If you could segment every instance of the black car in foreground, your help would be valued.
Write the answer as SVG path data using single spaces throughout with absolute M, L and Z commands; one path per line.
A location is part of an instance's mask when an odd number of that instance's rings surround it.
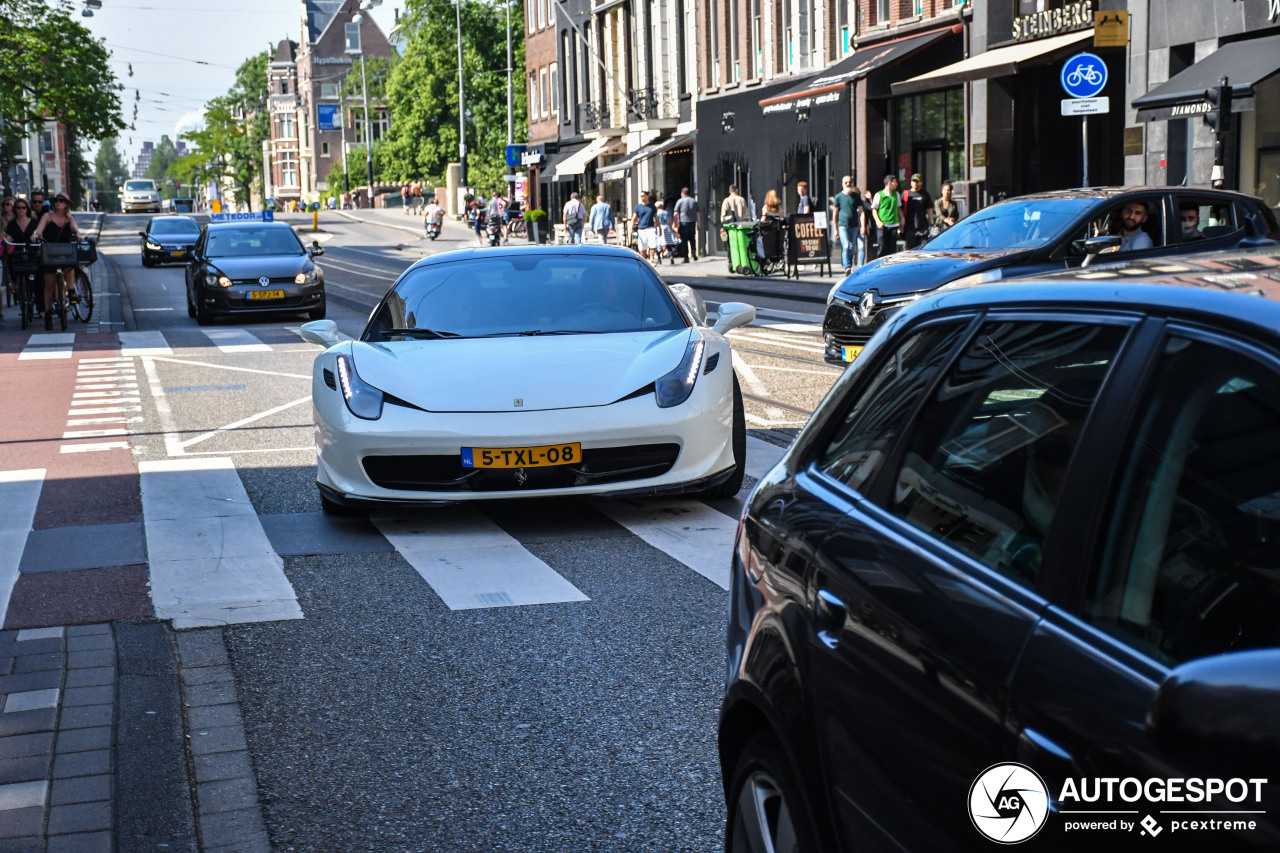
M 315 241 L 306 249 L 288 223 L 268 221 L 214 222 L 206 227 L 195 247 L 186 275 L 188 313 L 202 325 L 219 316 L 231 314 L 260 314 L 282 312 L 303 312 L 312 320 L 323 319 L 327 310 L 322 270 L 312 261 L 324 251 Z
M 138 232 L 141 240 L 141 259 L 143 267 L 150 267 L 159 263 L 172 262 L 184 263 L 190 259 L 192 251 L 200 237 L 201 229 L 197 221 L 190 216 L 164 215 L 154 217 L 149 220 L 144 231 Z
M 1155 259 L 982 286 L 949 286 L 894 315 L 829 392 L 780 464 L 760 481 L 743 513 L 733 559 L 725 689 L 719 732 L 731 851 L 990 851 L 996 844 L 1027 840 L 1029 849 L 1280 850 L 1280 346 L 1280 248 L 1253 253 Z
M 851 363 L 893 309 L 899 308 L 949 282 L 973 283 L 1049 273 L 1081 266 L 1092 252 L 1120 250 L 1120 254 L 1099 254 L 1091 262 L 1131 261 L 1280 244 L 1280 228 L 1272 211 L 1259 199 L 1239 193 L 1197 188 L 1162 187 L 1158 188 L 1102 188 L 1059 191 L 1019 197 L 978 210 L 915 251 L 894 254 L 861 266 L 830 291 L 823 326 L 826 362 L 837 364 Z M 1088 245 L 1092 237 L 1124 235 L 1126 214 L 1136 227 L 1124 246 Z

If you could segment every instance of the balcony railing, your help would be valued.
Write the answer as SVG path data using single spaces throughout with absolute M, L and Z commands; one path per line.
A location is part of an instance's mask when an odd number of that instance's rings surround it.
M 609 105 L 607 101 L 587 101 L 579 105 L 579 123 L 581 131 L 588 132 L 599 130 L 611 126 Z
M 668 89 L 664 87 L 660 89 L 632 89 L 630 93 L 630 120 L 643 121 L 674 119 L 679 119 L 679 106 L 675 99 L 671 97 Z

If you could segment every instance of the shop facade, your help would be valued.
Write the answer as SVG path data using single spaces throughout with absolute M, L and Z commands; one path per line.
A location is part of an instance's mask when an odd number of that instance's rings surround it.
M 1129 134 L 1144 145 L 1128 157 L 1132 182 L 1144 184 L 1206 186 L 1214 182 L 1216 137 L 1203 118 L 1212 107 L 1204 93 L 1226 77 L 1233 93 L 1232 126 L 1226 141 L 1221 176 L 1223 186 L 1263 198 L 1273 210 L 1280 210 L 1280 4 L 1272 0 L 1150 0 L 1146 54 L 1140 57 L 1143 80 L 1130 88 L 1130 105 L 1135 120 Z

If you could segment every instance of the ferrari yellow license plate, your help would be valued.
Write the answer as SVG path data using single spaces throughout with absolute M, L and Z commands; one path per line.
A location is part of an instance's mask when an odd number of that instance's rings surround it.
M 863 346 L 842 346 L 842 360 L 845 362 L 853 362 L 863 350 Z
M 247 294 L 249 300 L 280 299 L 284 298 L 284 290 L 262 290 L 260 291 L 251 291 Z
M 507 448 L 461 448 L 463 468 L 510 469 L 532 467 L 543 467 L 579 463 L 582 458 L 581 444 L 577 442 L 544 446 Z

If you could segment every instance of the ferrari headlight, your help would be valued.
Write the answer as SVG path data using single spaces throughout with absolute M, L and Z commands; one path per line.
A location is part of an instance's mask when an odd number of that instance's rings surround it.
M 676 368 L 655 381 L 655 395 L 657 404 L 661 408 L 673 407 L 686 401 L 690 395 L 700 371 L 705 343 L 701 338 L 695 338 L 687 347 L 683 358 Z
M 150 241 L 146 241 L 146 249 L 154 251 L 158 251 L 162 250 L 162 246 L 154 243 Z
M 314 283 L 319 280 L 319 275 L 318 270 L 314 269 L 299 273 L 294 277 L 295 284 L 307 284 Z
M 359 376 L 348 357 L 340 355 L 337 359 L 337 372 L 340 390 L 349 409 L 356 417 L 369 420 L 376 420 L 381 416 L 383 405 L 383 392 L 363 381 Z

